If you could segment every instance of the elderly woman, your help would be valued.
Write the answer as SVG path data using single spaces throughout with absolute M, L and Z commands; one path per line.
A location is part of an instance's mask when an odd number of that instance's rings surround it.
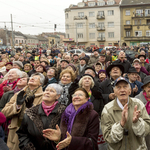
M 107 78 L 107 74 L 105 70 L 100 70 L 98 73 L 98 77 L 100 82 L 102 82 L 106 80 Z
M 29 71 L 33 70 L 32 69 L 32 65 L 28 63 L 24 65 L 24 70 L 29 76 Z
M 18 144 L 19 145 L 18 137 L 16 133 L 16 132 L 19 128 L 21 124 L 26 107 L 27 108 L 29 108 L 35 105 L 37 105 L 41 103 L 42 101 L 43 90 L 42 89 L 42 85 L 44 82 L 45 78 L 43 74 L 39 73 L 36 73 L 31 76 L 27 86 L 22 90 L 14 95 L 1 111 L 7 118 L 12 118 L 11 123 L 8 127 L 9 128 L 9 132 L 8 137 L 7 144 L 10 150 L 19 150 Z
M 144 103 L 148 114 L 150 115 L 150 76 L 148 76 L 144 78 L 144 82 L 142 87 L 143 91 L 140 92 L 135 98 L 138 98 L 139 99 Z M 146 144 L 148 148 L 148 150 L 150 149 L 150 141 L 149 143 L 150 139 L 150 135 L 149 134 L 146 138 Z
M 62 104 L 66 105 L 67 106 L 69 104 L 68 93 L 69 95 L 68 90 L 69 88 L 74 81 L 75 79 L 75 75 L 73 71 L 69 69 L 66 69 L 62 71 L 60 75 L 60 79 L 59 83 L 63 88 L 63 92 L 60 97 L 58 101 Z
M 20 79 L 22 77 L 22 73 L 19 69 L 13 68 L 15 69 L 11 69 L 8 73 L 8 80 L 3 81 L 0 85 L 0 99 L 2 97 L 4 93 L 14 89 L 16 87 L 17 83 Z
M 80 88 L 76 90 L 72 96 L 72 102 L 66 109 L 62 116 L 61 120 L 60 129 L 57 125 L 56 131 L 55 129 L 47 129 L 43 131 L 45 137 L 56 142 L 57 143 L 56 148 L 60 150 L 64 148 L 66 148 L 66 150 L 79 150 L 77 149 L 84 150 L 98 150 L 97 142 L 99 130 L 99 117 L 97 113 L 93 110 L 93 106 L 91 102 L 88 101 L 89 97 L 89 96 L 86 90 L 82 88 Z
M 65 106 L 58 103 L 58 99 L 63 91 L 63 88 L 59 85 L 55 83 L 48 85 L 44 93 L 43 94 L 42 102 L 41 104 L 31 108 L 27 110 L 23 120 L 21 126 L 17 132 L 19 139 L 20 143 L 19 144 L 19 148 L 22 149 L 33 149 L 35 148 L 37 150 L 54 150 L 53 146 L 51 141 L 43 137 L 42 133 L 43 129 L 45 129 L 50 128 L 55 129 L 56 125 L 61 123 L 60 122 L 61 116 L 65 109 Z

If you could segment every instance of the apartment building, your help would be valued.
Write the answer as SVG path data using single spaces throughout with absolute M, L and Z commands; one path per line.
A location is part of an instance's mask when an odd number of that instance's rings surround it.
M 83 2 L 80 2 L 76 5 L 70 5 L 70 7 L 66 9 L 65 10 L 65 17 L 66 33 L 66 37 L 63 41 L 67 44 L 73 47 L 77 45 L 82 46 L 89 47 L 87 46 L 96 45 L 101 47 L 108 46 L 116 46 L 120 45 L 121 36 L 120 33 L 120 10 L 119 6 L 120 0 L 101 0 L 91 1 L 83 0 Z
M 122 0 L 122 2 L 120 6 L 121 16 L 121 44 L 127 46 L 125 45 L 132 46 L 137 46 L 141 44 L 141 43 L 145 44 L 150 43 L 150 1 L 148 0 Z

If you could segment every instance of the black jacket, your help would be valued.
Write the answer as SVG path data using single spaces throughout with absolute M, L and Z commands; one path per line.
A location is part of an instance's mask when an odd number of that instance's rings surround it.
M 1 111 L 10 100 L 13 96 L 14 95 L 14 91 L 12 90 L 13 91 L 9 91 L 5 93 L 4 93 L 0 101 L 0 113 Z
M 43 137 L 43 132 L 42 134 L 43 129 L 51 128 L 55 130 L 56 124 L 60 124 L 61 115 L 65 109 L 65 106 L 58 103 L 48 117 L 46 115 L 42 107 L 42 104 L 38 105 L 27 110 L 23 120 L 21 126 L 17 132 L 19 140 L 19 148 L 22 150 L 27 150 L 25 149 L 31 150 L 34 148 L 37 150 L 54 150 L 53 146 L 52 141 L 48 140 L 48 139 Z
M 141 78 L 141 82 L 143 83 L 144 79 L 147 75 L 144 73 L 140 71 L 139 73 L 138 73 Z
M 110 79 L 106 79 L 106 80 L 100 83 L 100 91 L 102 94 L 104 101 L 104 105 L 111 101 L 109 98 L 109 94 L 112 93 L 114 93 L 113 88 L 113 86 L 111 84 L 111 80 Z

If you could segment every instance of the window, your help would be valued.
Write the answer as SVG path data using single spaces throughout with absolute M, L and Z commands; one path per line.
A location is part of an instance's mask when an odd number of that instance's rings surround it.
M 23 41 L 22 39 L 22 43 L 23 45 Z
M 26 41 L 25 39 L 25 43 L 26 45 Z
M 98 25 L 98 27 L 103 28 L 104 28 L 104 22 L 99 22 Z
M 91 39 L 95 39 L 95 33 L 89 33 L 89 38 Z
M 89 17 L 94 17 L 95 16 L 94 12 L 89 12 Z
M 66 29 L 69 29 L 69 25 L 67 23 L 66 25 Z
M 130 15 L 130 10 L 126 10 L 126 16 Z
M 98 15 L 100 16 L 104 16 L 104 11 L 98 11 Z
M 135 37 L 139 37 L 142 36 L 142 31 L 135 31 Z
M 126 37 L 130 37 L 131 33 L 130 35 L 131 32 L 130 31 L 126 31 Z
M 114 22 L 108 22 L 108 27 L 114 27 Z
M 18 44 L 18 40 L 16 40 L 16 44 Z
M 141 25 L 141 19 L 137 20 L 135 20 L 134 23 L 136 25 Z
M 105 38 L 105 34 L 106 33 L 102 32 L 100 33 L 99 34 L 100 39 L 101 38 Z
M 108 15 L 110 16 L 114 15 L 114 10 L 108 10 Z
M 150 30 L 148 31 L 146 31 L 146 36 L 150 36 Z
M 78 12 L 78 16 L 80 17 L 84 17 L 84 12 Z
M 150 19 L 147 20 L 147 25 L 150 25 Z
M 108 43 L 108 46 L 112 46 L 112 43 Z
M 136 16 L 143 16 L 143 10 L 141 9 L 137 9 L 136 12 Z
M 100 43 L 100 47 L 104 47 L 104 43 Z
M 89 28 L 95 28 L 95 23 L 89 23 Z
M 69 34 L 66 34 L 66 38 L 69 38 Z
M 145 16 L 150 16 L 150 9 L 145 9 Z
M 95 43 L 90 43 L 90 46 L 95 46 Z
M 30 43 L 30 40 L 28 40 L 28 43 Z
M 130 20 L 126 20 L 126 25 L 130 25 Z
M 95 2 L 89 2 L 88 5 L 90 7 L 95 6 Z
M 97 2 L 97 5 L 100 6 L 104 6 L 105 4 L 105 2 Z
M 68 13 L 65 14 L 66 19 L 68 19 Z
M 114 0 L 112 1 L 107 1 L 107 5 L 114 5 L 115 3 L 115 1 Z
M 83 33 L 78 33 L 77 35 L 78 39 L 82 39 L 83 37 Z
M 108 32 L 108 38 L 114 38 L 114 32 Z
M 20 44 L 20 39 L 19 42 Z M 31 42 L 32 44 L 32 39 Z
M 77 28 L 83 28 L 83 23 L 77 23 Z

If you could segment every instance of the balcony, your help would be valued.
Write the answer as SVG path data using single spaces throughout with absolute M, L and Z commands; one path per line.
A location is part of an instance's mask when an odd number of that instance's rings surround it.
M 97 31 L 105 31 L 105 27 L 97 27 Z
M 124 25 L 124 29 L 127 30 L 132 30 L 132 25 Z
M 105 16 L 103 15 L 97 15 L 97 19 L 105 19 Z
M 87 16 L 74 16 L 74 20 L 87 20 Z
M 129 41 L 150 41 L 150 36 L 134 36 L 130 37 L 124 37 L 124 40 Z
M 65 38 L 64 37 L 63 42 L 74 42 L 74 38 Z
M 97 40 L 99 42 L 104 42 L 105 41 L 105 37 L 98 37 Z

